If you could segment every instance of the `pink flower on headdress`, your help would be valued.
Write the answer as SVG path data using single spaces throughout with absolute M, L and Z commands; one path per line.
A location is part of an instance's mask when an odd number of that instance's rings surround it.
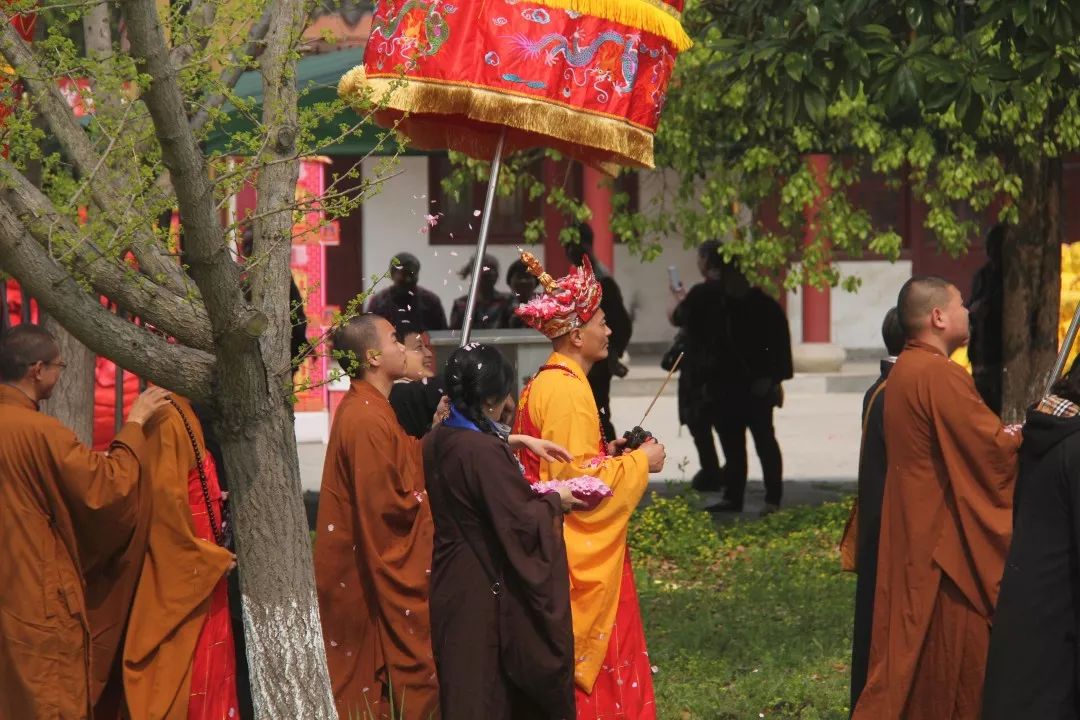
M 555 287 L 544 294 L 517 308 L 515 312 L 526 324 L 551 338 L 557 338 L 588 322 L 597 311 L 602 294 L 601 288 L 593 273 L 590 261 L 585 257 L 581 268 L 572 268 L 568 274 L 554 282 Z

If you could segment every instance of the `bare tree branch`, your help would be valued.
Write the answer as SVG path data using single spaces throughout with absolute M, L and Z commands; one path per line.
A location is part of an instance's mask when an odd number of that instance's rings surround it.
M 196 133 L 202 129 L 210 119 L 210 113 L 223 105 L 227 98 L 226 91 L 232 90 L 245 70 L 245 59 L 256 56 L 270 28 L 272 18 L 277 9 L 276 3 L 268 3 L 261 17 L 250 29 L 246 43 L 232 53 L 219 79 L 219 83 L 225 90 L 209 98 L 191 120 L 190 127 Z
M 48 313 L 69 329 L 75 337 L 92 350 L 113 360 L 123 367 L 155 383 L 180 393 L 196 401 L 210 400 L 215 366 L 214 357 L 201 351 L 175 344 L 115 315 L 84 291 L 65 269 L 50 257 L 43 246 L 28 234 L 9 208 L 0 202 L 0 253 L 5 271 L 11 273 Z
M 93 243 L 76 243 L 71 250 L 75 265 L 83 272 L 96 291 L 108 297 L 129 312 L 140 317 L 185 344 L 206 351 L 213 351 L 213 339 L 207 314 L 199 298 L 188 300 L 162 291 L 149 277 L 123 267 L 104 255 Z M 0 175 L 9 186 L 2 198 L 27 231 L 48 248 L 54 235 L 77 239 L 81 234 L 78 227 L 56 212 L 48 198 L 35 187 L 7 160 L 0 158 Z
M 185 252 L 192 276 L 203 295 L 215 335 L 221 338 L 241 333 L 251 336 L 260 333 L 266 322 L 247 308 L 241 292 L 239 267 L 230 258 L 222 227 L 215 210 L 214 185 L 210 180 L 207 165 L 187 119 L 185 104 L 169 54 L 162 27 L 154 0 L 125 0 L 121 4 L 133 57 L 151 79 L 143 98 L 150 112 L 161 147 L 163 162 L 169 171 L 183 221 Z
M 100 160 L 89 139 L 55 83 L 43 81 L 45 73 L 24 41 L 11 24 L 7 22 L 0 24 L 0 52 L 29 86 L 30 93 L 53 133 L 80 173 L 85 176 L 93 172 Z M 166 278 L 166 287 L 177 294 L 188 294 L 188 284 L 181 268 L 170 258 L 163 256 L 152 233 L 142 232 L 132 248 L 142 268 L 151 275 Z M 129 185 L 128 178 L 111 173 L 104 181 L 91 183 L 91 195 L 96 205 L 106 211 L 124 207 L 125 203 L 117 189 Z M 132 216 L 130 225 L 137 228 L 138 224 Z
M 197 51 L 204 49 L 210 37 L 209 33 L 205 32 L 213 23 L 216 18 L 218 3 L 209 3 L 205 0 L 193 0 L 185 12 L 191 28 L 204 33 L 203 38 L 197 47 L 192 40 L 174 46 L 171 52 L 171 59 L 174 66 L 178 71 L 194 56 Z

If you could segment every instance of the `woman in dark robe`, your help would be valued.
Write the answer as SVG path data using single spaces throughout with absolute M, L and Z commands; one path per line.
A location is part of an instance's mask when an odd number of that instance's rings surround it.
M 451 405 L 450 417 L 428 435 L 424 444 L 424 468 L 435 528 L 430 598 L 432 640 L 440 686 L 442 720 L 569 720 L 575 717 L 573 643 L 569 596 L 569 576 L 562 530 L 562 515 L 577 504 L 567 490 L 538 497 L 529 486 L 508 446 L 508 429 L 497 422 L 513 382 L 513 370 L 496 348 L 475 344 L 458 349 L 449 357 L 444 375 Z
M 1040 403 L 1027 411 L 1014 498 L 1013 535 L 1001 584 L 990 638 L 983 698 L 983 720 L 1015 720 L 1032 718 L 1062 720 L 1080 718 L 1080 497 L 1080 362 L 1075 362 L 1069 372 Z
M 393 385 L 389 397 L 389 401 L 403 429 L 411 436 L 420 439 L 431 429 L 434 414 L 444 393 L 442 379 L 436 375 L 434 353 L 430 344 L 430 338 L 426 332 L 415 328 L 406 320 L 395 327 L 398 340 L 406 349 L 407 366 L 405 378 Z

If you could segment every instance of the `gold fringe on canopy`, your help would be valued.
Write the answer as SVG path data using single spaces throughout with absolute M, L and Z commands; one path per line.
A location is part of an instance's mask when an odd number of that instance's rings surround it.
M 385 103 L 386 108 L 375 113 L 376 122 L 385 127 L 395 127 L 419 149 L 451 149 L 481 160 L 491 160 L 503 127 L 507 128 L 504 152 L 548 146 L 613 176 L 620 165 L 649 169 L 654 168 L 652 132 L 620 118 L 582 110 L 531 96 L 470 85 L 412 78 L 368 76 L 362 65 L 342 76 L 338 90 L 342 98 L 358 105 Z
M 677 51 L 682 52 L 692 47 L 693 43 L 681 24 L 681 13 L 671 6 L 658 0 L 532 0 L 535 4 L 555 9 L 568 10 L 605 19 L 659 36 L 671 42 Z

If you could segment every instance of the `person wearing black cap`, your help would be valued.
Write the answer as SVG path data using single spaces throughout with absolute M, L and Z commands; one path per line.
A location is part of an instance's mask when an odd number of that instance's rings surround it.
M 514 313 L 514 309 L 529 302 L 536 294 L 539 287 L 539 280 L 530 273 L 527 265 L 520 259 L 514 262 L 509 266 L 506 277 L 506 284 L 511 290 L 512 296 L 512 304 L 508 311 L 508 320 L 505 327 L 512 328 L 524 328 L 528 326 Z
M 391 286 L 373 295 L 368 303 L 367 312 L 382 316 L 396 327 L 407 321 L 412 327 L 427 331 L 447 330 L 446 316 L 439 297 L 434 293 L 418 285 L 420 262 L 415 256 L 409 253 L 401 252 L 391 259 L 390 266 Z
M 473 315 L 472 328 L 476 330 L 507 327 L 513 302 L 513 296 L 495 290 L 500 275 L 498 259 L 485 253 Z M 457 330 L 463 327 L 468 298 L 467 294 L 456 299 L 453 304 L 450 317 L 450 328 Z M 470 280 L 473 269 L 474 257 L 458 273 L 463 280 Z

